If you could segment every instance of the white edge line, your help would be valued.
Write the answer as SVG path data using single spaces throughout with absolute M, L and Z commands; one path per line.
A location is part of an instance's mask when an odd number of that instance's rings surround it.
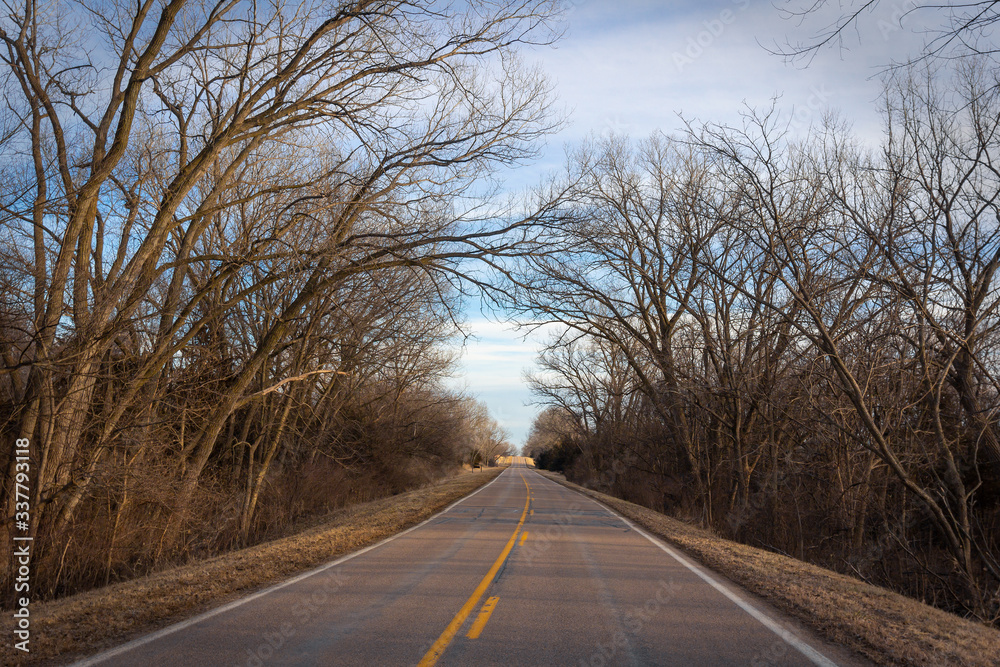
M 712 577 L 703 569 L 657 538 L 644 531 L 629 520 L 591 496 L 559 484 L 559 486 L 575 492 L 593 501 L 608 512 L 622 521 L 633 530 L 647 539 L 722 594 L 748 614 L 806 657 L 815 665 L 822 667 L 837 667 L 836 663 L 832 661 L 807 644 L 795 634 L 775 621 Z M 555 484 L 559 483 L 552 480 L 547 480 Z M 543 479 L 547 479 L 543 474 Z
M 460 503 L 474 496 L 496 482 L 503 473 L 472 492 L 458 499 L 420 523 L 376 543 L 355 551 L 264 589 L 221 606 L 202 613 L 149 634 L 144 635 L 117 647 L 73 663 L 71 667 L 89 667 L 185 629 L 203 621 L 236 608 L 242 605 L 320 573 L 370 551 L 420 528 L 444 514 Z

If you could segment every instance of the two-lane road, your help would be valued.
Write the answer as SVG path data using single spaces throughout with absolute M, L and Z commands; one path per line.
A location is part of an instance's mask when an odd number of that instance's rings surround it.
M 80 664 L 123 665 L 590 665 L 807 665 L 856 664 L 845 651 L 815 643 L 805 632 L 693 564 L 590 499 L 553 482 L 522 465 L 514 465 L 489 484 L 423 524 L 382 543 L 284 583 L 100 655 Z

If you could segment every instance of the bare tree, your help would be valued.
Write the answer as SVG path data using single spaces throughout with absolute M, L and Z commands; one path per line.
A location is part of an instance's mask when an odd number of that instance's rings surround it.
M 963 302 L 960 274 L 976 271 L 968 261 L 956 268 L 946 288 L 939 280 L 946 259 L 928 242 L 927 231 L 936 239 L 935 225 L 946 238 L 953 223 L 974 234 L 968 226 L 996 196 L 996 190 L 971 174 L 987 146 L 980 143 L 971 155 L 951 153 L 942 163 L 931 146 L 919 145 L 907 158 L 891 150 L 884 168 L 851 156 L 851 148 L 832 132 L 821 158 L 796 148 L 779 148 L 765 120 L 750 119 L 754 130 L 707 129 L 698 140 L 721 157 L 729 185 L 746 197 L 739 228 L 778 280 L 781 299 L 756 297 L 773 312 L 781 315 L 820 355 L 830 383 L 850 402 L 856 421 L 849 433 L 879 458 L 927 512 L 962 573 L 967 590 L 981 600 L 980 566 L 990 566 L 991 558 L 976 562 L 984 543 L 975 537 L 970 517 L 976 483 L 969 484 L 968 472 L 980 470 L 974 452 L 985 440 L 980 427 L 974 447 L 942 420 L 946 400 L 942 392 L 950 374 L 956 381 L 955 360 L 980 326 L 990 327 L 979 312 L 967 313 L 977 302 L 966 302 L 959 320 L 969 328 L 947 337 L 932 324 Z M 953 164 L 951 157 L 969 168 L 946 175 L 938 168 L 925 185 L 935 184 L 925 200 L 901 174 Z M 953 145 L 954 136 L 941 127 L 934 133 L 904 115 L 901 131 Z M 923 210 L 942 185 L 952 193 L 943 200 L 959 205 L 929 219 L 910 206 Z M 971 215 L 959 214 L 962 199 L 952 188 L 974 192 Z M 988 304 L 989 276 L 979 272 L 973 280 Z M 887 367 L 905 378 L 894 386 L 882 384 Z M 906 249 L 905 231 L 920 228 L 920 241 Z M 988 264 L 992 259 L 982 256 L 984 238 L 977 238 L 975 255 Z M 921 423 L 913 423 L 913 405 L 921 405 Z M 906 368 L 911 353 L 918 359 L 919 368 Z M 750 296 L 746 287 L 732 281 L 731 288 Z M 907 257 L 912 263 L 908 272 L 900 266 Z M 959 286 L 957 299 L 947 293 Z M 903 284 L 901 272 L 910 276 Z
M 854 0 L 834 3 L 824 0 L 805 2 L 788 2 L 777 9 L 783 18 L 795 23 L 797 29 L 812 31 L 808 36 L 775 48 L 774 53 L 793 61 L 800 60 L 810 61 L 821 49 L 832 46 L 846 48 L 845 42 L 858 34 L 863 25 L 874 21 L 885 39 L 886 33 L 904 28 L 907 23 L 919 22 L 926 38 L 921 52 L 896 63 L 883 63 L 888 67 L 903 67 L 927 60 L 993 56 L 998 52 L 991 31 L 1000 19 L 1000 5 L 994 0 L 974 0 L 970 2 L 925 2 L 921 0 L 908 0 L 890 5 L 882 0 Z
M 583 148 L 571 157 L 567 204 L 555 212 L 550 226 L 537 242 L 559 251 L 532 255 L 527 271 L 519 277 L 518 305 L 536 321 L 555 321 L 568 328 L 567 340 L 578 334 L 603 342 L 622 356 L 635 382 L 670 430 L 669 445 L 686 462 L 692 483 L 699 486 L 704 479 L 683 398 L 686 385 L 678 367 L 674 345 L 678 331 L 692 322 L 687 314 L 701 278 L 699 259 L 712 237 L 717 216 L 704 215 L 702 209 L 726 204 L 701 189 L 706 186 L 704 165 L 691 153 L 665 137 L 655 136 L 633 153 L 620 138 Z
M 945 86 L 927 71 L 894 79 L 886 97 L 888 136 L 880 152 L 865 151 L 835 120 L 803 142 L 791 141 L 772 110 L 746 112 L 742 127 L 706 125 L 635 147 L 616 141 L 583 153 L 568 190 L 573 196 L 548 219 L 547 252 L 539 252 L 513 291 L 533 321 L 546 317 L 566 327 L 540 355 L 541 370 L 530 378 L 541 402 L 579 426 L 572 448 L 538 460 L 647 505 L 695 518 L 736 538 L 843 569 L 912 592 L 932 586 L 945 606 L 993 622 L 997 612 L 996 480 L 997 400 L 996 380 L 998 231 L 1000 184 L 993 156 L 997 143 L 996 87 L 981 63 L 968 62 L 960 86 Z
M 530 157 L 534 140 L 549 128 L 546 82 L 516 58 L 518 45 L 552 40 L 547 21 L 556 7 L 545 1 L 448 8 L 430 2 L 371 0 L 337 3 L 196 3 L 180 0 L 163 5 L 44 3 L 8 6 L 0 23 L 4 68 L 2 223 L 17 249 L 2 271 L 18 282 L 20 334 L 2 340 L 5 377 L 11 396 L 3 433 L 30 439 L 36 454 L 33 512 L 40 556 L 63 542 L 81 504 L 125 441 L 144 442 L 166 418 L 177 416 L 180 458 L 167 541 L 178 535 L 201 478 L 222 437 L 235 436 L 233 414 L 254 409 L 265 422 L 251 480 L 261 476 L 273 444 L 289 427 L 288 407 L 305 389 L 286 385 L 323 376 L 307 344 L 325 310 L 338 308 L 325 299 L 356 276 L 405 269 L 427 275 L 458 274 L 461 261 L 510 252 L 525 223 L 515 219 L 503 230 L 465 195 L 482 196 L 478 183 L 497 166 Z M 161 399 L 182 372 L 195 371 L 211 395 L 196 392 L 174 414 Z M 126 451 L 125 460 L 143 460 L 142 446 Z M 10 510 L 13 494 L 5 481 L 2 506 Z

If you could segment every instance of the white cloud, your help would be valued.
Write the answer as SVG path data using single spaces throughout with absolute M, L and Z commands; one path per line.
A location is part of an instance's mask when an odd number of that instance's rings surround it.
M 512 191 L 538 184 L 546 174 L 561 169 L 564 145 L 578 142 L 590 134 L 614 132 L 642 139 L 658 128 L 668 132 L 679 129 L 678 111 L 695 121 L 738 123 L 744 104 L 765 109 L 775 95 L 780 95 L 779 106 L 787 118 L 796 118 L 792 131 L 804 132 L 811 123 L 817 123 L 826 109 L 839 109 L 860 136 L 874 143 L 881 135 L 881 121 L 877 109 L 880 67 L 913 54 L 922 42 L 917 16 L 909 19 L 903 29 L 895 29 L 904 0 L 879 4 L 878 14 L 862 16 L 857 30 L 846 33 L 843 52 L 826 48 L 805 68 L 786 64 L 780 57 L 768 54 L 764 47 L 808 40 L 810 33 L 796 30 L 795 22 L 781 20 L 773 3 L 760 0 L 718 0 L 663 3 L 655 0 L 577 0 L 568 16 L 567 35 L 555 48 L 536 49 L 530 54 L 552 78 L 561 103 L 571 112 L 569 125 L 551 139 L 538 165 L 508 172 L 508 189 Z M 511 431 L 515 442 L 523 442 L 536 409 L 523 405 L 532 399 L 522 380 L 522 372 L 533 364 L 545 330 L 527 337 L 503 323 L 480 318 L 469 323 L 473 334 L 463 354 L 464 373 L 454 381 L 487 402 L 493 414 Z M 824 26 L 833 16 L 815 16 L 806 25 L 806 31 Z
M 487 403 L 492 414 L 510 433 L 513 442 L 518 445 L 524 443 L 537 409 L 531 404 L 532 396 L 524 382 L 522 374 L 533 366 L 542 343 L 554 327 L 546 324 L 533 332 L 523 328 L 519 330 L 511 324 L 474 316 L 465 325 L 470 335 L 462 352 L 461 363 L 462 371 L 452 379 L 452 386 L 466 391 Z
M 843 52 L 831 47 L 820 52 L 807 67 L 785 63 L 783 59 L 765 50 L 805 40 L 834 17 L 813 15 L 800 29 L 794 21 L 782 20 L 773 3 L 756 0 L 718 0 L 714 2 L 608 2 L 604 0 L 583 0 L 569 16 L 568 34 L 555 48 L 533 52 L 544 70 L 553 77 L 560 100 L 572 110 L 572 123 L 558 138 L 575 142 L 591 132 L 618 131 L 640 138 L 659 128 L 670 132 L 681 127 L 676 112 L 704 121 L 735 122 L 744 103 L 764 108 L 776 94 L 787 114 L 815 103 L 815 90 L 826 90 L 822 106 L 839 109 L 856 123 L 856 130 L 868 139 L 878 137 L 881 125 L 875 103 L 880 95 L 879 71 L 886 65 L 916 52 L 924 38 L 916 17 L 909 20 L 901 29 L 887 32 L 886 26 L 898 25 L 893 3 L 883 3 L 876 14 L 862 16 L 855 30 L 846 31 Z

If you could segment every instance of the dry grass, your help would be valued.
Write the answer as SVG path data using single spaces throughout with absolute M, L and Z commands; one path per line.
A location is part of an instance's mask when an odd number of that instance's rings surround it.
M 116 584 L 59 600 L 33 605 L 31 609 L 32 631 L 30 656 L 17 651 L 7 641 L 0 651 L 0 664 L 50 664 L 93 653 L 232 600 L 342 555 L 374 543 L 420 522 L 496 477 L 501 468 L 471 473 L 464 473 L 428 487 L 337 511 L 302 533 L 220 556 L 198 563 L 163 571 L 135 580 Z
M 896 593 L 826 569 L 775 553 L 729 541 L 644 507 L 569 483 L 560 475 L 544 473 L 549 478 L 598 500 L 652 533 L 678 546 L 698 561 L 756 594 L 791 616 L 796 617 L 831 641 L 850 648 L 879 664 L 900 665 L 983 667 L 1000 665 L 1000 632 L 929 606 Z

